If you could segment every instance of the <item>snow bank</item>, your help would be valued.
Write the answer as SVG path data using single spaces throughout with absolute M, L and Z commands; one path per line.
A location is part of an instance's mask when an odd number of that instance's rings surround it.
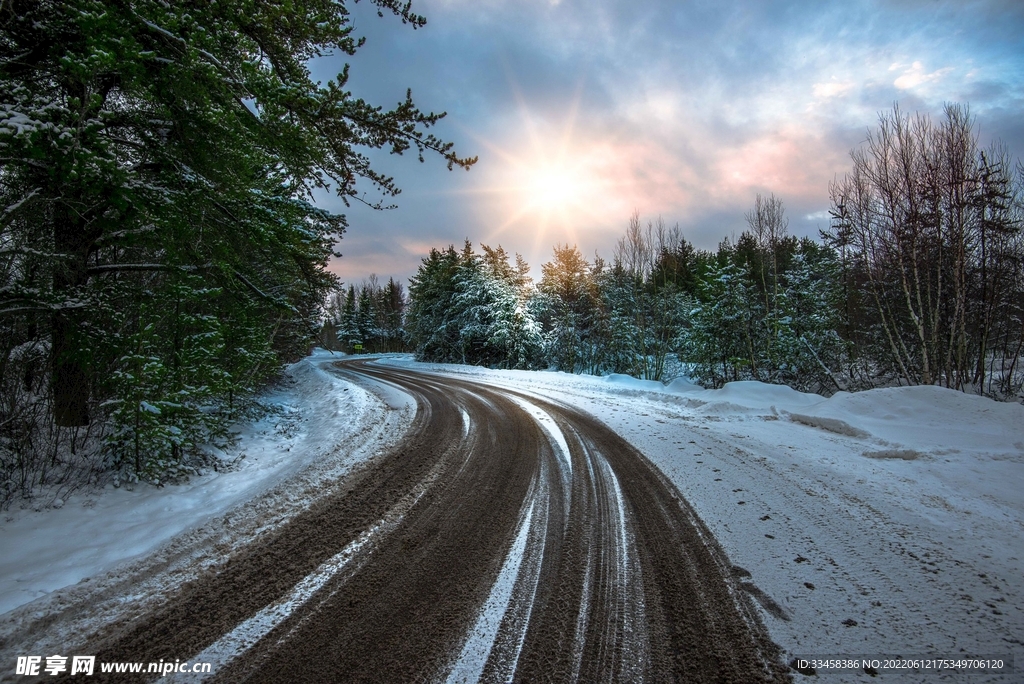
M 882 388 L 858 393 L 839 393 L 815 406 L 809 413 L 819 417 L 840 418 L 877 438 L 896 444 L 912 444 L 923 450 L 950 450 L 1024 453 L 1024 405 L 998 402 L 985 398 L 935 386 Z
M 322 350 L 287 368 L 282 382 L 263 397 L 276 411 L 258 422 L 235 426 L 240 438 L 227 452 L 213 450 L 222 461 L 216 470 L 191 479 L 189 483 L 159 488 L 140 483 L 131 489 L 107 487 L 79 490 L 55 508 L 36 510 L 28 507 L 7 512 L 0 523 L 0 615 L 51 592 L 108 570 L 124 560 L 149 553 L 183 531 L 199 525 L 252 498 L 323 458 L 344 459 L 355 453 L 333 454 L 334 447 L 380 419 L 380 400 L 328 370 L 329 363 L 341 357 Z
M 694 383 L 688 377 L 680 377 L 675 379 L 666 386 L 666 390 L 672 393 L 685 394 L 693 392 L 701 392 L 705 391 L 703 387 Z
M 651 391 L 660 391 L 664 389 L 664 385 L 656 381 L 638 379 L 628 375 L 620 374 L 611 374 L 603 377 L 604 382 L 613 385 L 624 388 Z
M 782 409 L 796 409 L 816 405 L 824 400 L 820 395 L 799 392 L 787 386 L 773 385 L 755 381 L 738 381 L 727 383 L 723 388 L 716 390 L 707 390 L 697 396 L 701 401 L 714 402 L 722 401 L 752 409 L 770 410 L 772 406 Z

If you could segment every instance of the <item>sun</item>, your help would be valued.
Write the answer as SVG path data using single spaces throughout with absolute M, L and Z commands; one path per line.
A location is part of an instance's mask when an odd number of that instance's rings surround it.
M 604 224 L 617 209 L 626 184 L 622 177 L 623 161 L 614 140 L 589 130 L 577 129 L 576 122 L 581 92 L 579 88 L 574 99 L 561 113 L 541 106 L 540 112 L 519 99 L 519 116 L 511 115 L 497 137 L 474 136 L 487 150 L 480 164 L 483 181 L 469 192 L 488 196 L 486 207 L 481 213 L 489 223 L 487 240 L 499 241 L 512 235 L 519 239 L 529 236 L 533 238 L 535 250 L 546 251 L 549 242 L 578 243 L 582 234 Z
M 493 198 L 493 205 L 502 221 L 491 229 L 491 239 L 499 239 L 505 233 L 525 230 L 531 233 L 537 247 L 551 241 L 578 243 L 581 233 L 602 222 L 607 214 L 608 197 L 614 195 L 615 187 L 610 180 L 614 163 L 604 146 L 591 140 L 585 142 L 574 140 L 571 128 L 560 135 L 543 135 L 535 132 L 525 145 L 517 147 L 492 147 L 498 162 L 487 191 Z
M 523 187 L 523 195 L 521 199 L 528 207 L 541 212 L 556 212 L 563 213 L 577 208 L 581 205 L 589 185 L 589 180 L 584 169 L 570 167 L 563 164 L 550 164 L 525 169 L 526 178 Z

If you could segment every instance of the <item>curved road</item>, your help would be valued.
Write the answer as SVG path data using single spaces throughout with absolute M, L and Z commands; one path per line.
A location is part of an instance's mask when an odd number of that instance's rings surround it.
M 638 451 L 596 419 L 570 408 L 506 389 L 356 360 L 337 364 L 337 371 L 357 382 L 394 385 L 413 396 L 419 406 L 414 424 L 400 446 L 326 493 L 313 506 L 213 571 L 184 586 L 165 607 L 132 624 L 113 626 L 94 648 L 98 662 L 180 660 L 213 663 L 212 682 L 582 681 L 587 682 L 655 681 L 724 682 L 787 681 L 787 670 L 746 595 L 735 586 L 725 554 L 677 490 Z

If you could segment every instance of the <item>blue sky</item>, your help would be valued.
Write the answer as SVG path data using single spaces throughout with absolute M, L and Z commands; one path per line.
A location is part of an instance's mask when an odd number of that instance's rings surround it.
M 969 103 L 983 146 L 999 138 L 1016 158 L 1024 155 L 1024 2 L 920 0 L 812 2 L 414 0 L 413 10 L 427 17 L 427 26 L 415 31 L 387 15 L 382 20 L 366 2 L 354 6 L 356 29 L 368 42 L 352 59 L 351 91 L 374 103 L 389 106 L 403 98 L 407 87 L 421 109 L 449 112 L 435 131 L 465 155 L 481 156 L 473 170 L 448 172 L 440 159 L 374 155 L 380 170 L 394 176 L 403 190 L 396 209 L 378 213 L 358 205 L 345 209 L 335 197 L 319 197 L 320 205 L 347 213 L 351 224 L 331 269 L 356 285 L 371 273 L 408 279 L 428 250 L 469 239 L 523 254 L 537 273 L 556 243 L 575 243 L 587 254 L 608 256 L 634 210 L 646 221 L 660 218 L 680 226 L 694 245 L 712 250 L 723 237 L 739 235 L 756 194 L 773 192 L 784 200 L 792 234 L 814 236 L 827 223 L 828 183 L 849 170 L 849 153 L 896 101 L 905 112 L 926 112 L 937 120 L 946 102 Z M 316 75 L 329 78 L 343 63 L 325 58 L 315 66 Z

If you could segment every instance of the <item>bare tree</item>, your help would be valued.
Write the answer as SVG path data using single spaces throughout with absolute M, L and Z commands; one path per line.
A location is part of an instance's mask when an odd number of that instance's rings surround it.
M 779 274 L 778 255 L 780 244 L 787 234 L 789 221 L 786 217 L 782 200 L 772 193 L 766 198 L 760 194 L 756 195 L 754 208 L 745 214 L 745 218 L 752 234 L 755 238 L 759 249 L 771 262 L 770 276 L 772 281 L 770 289 L 764 267 L 761 271 L 761 282 L 765 300 L 765 311 L 771 322 L 771 334 L 773 338 L 778 338 L 779 326 L 776 302 L 779 296 Z
M 831 187 L 834 244 L 842 244 L 869 294 L 874 318 L 897 374 L 908 384 L 940 384 L 965 390 L 970 385 L 984 392 L 986 360 L 992 351 L 993 331 L 1013 316 L 1004 303 L 1012 284 L 1020 224 L 1012 210 L 1016 203 L 1006 152 L 980 152 L 973 118 L 966 106 L 947 104 L 938 126 L 925 115 L 906 116 L 898 107 L 880 116 L 878 129 L 869 133 L 865 146 L 852 151 L 853 171 Z M 1012 352 L 1004 340 L 1004 354 Z
M 628 316 L 633 335 L 629 372 L 641 378 L 658 380 L 662 378 L 671 344 L 678 332 L 679 307 L 675 301 L 677 294 L 673 289 L 660 288 L 653 281 L 653 276 L 660 259 L 683 242 L 683 236 L 678 224 L 669 228 L 661 217 L 642 228 L 638 210 L 634 211 L 629 220 L 625 234 L 617 243 L 614 250 L 612 272 L 624 281 L 619 284 L 621 298 L 629 303 L 620 314 Z
M 772 193 L 767 197 L 763 197 L 760 193 L 756 196 L 754 208 L 744 215 L 752 234 L 756 237 L 759 247 L 766 252 L 773 252 L 783 237 L 787 234 L 789 221 L 786 217 L 782 200 Z

